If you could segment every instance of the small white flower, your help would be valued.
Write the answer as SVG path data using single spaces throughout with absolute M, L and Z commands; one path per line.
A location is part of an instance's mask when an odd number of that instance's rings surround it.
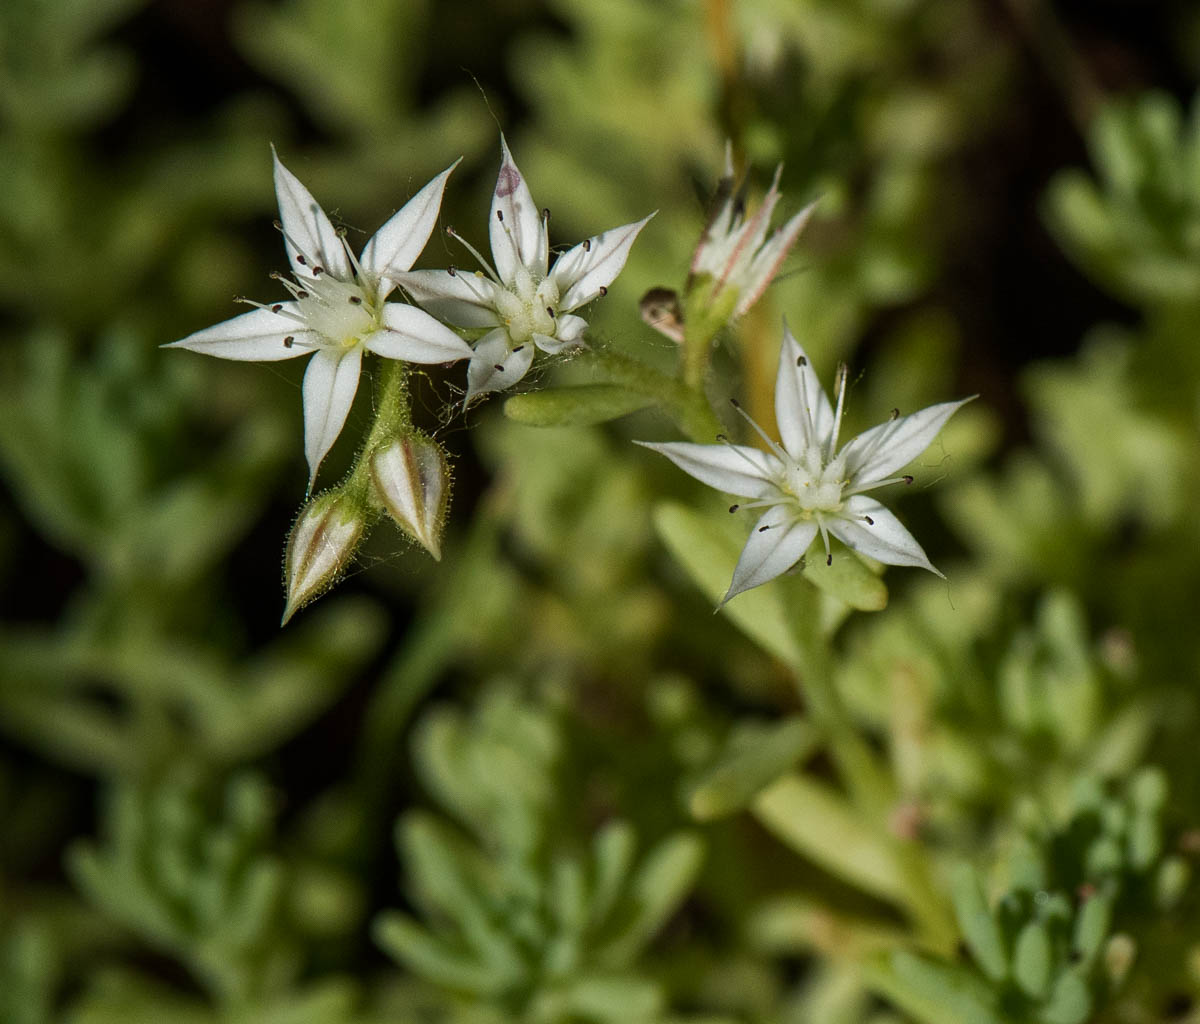
M 468 369 L 467 404 L 478 395 L 507 388 L 521 380 L 532 364 L 536 348 L 551 355 L 581 344 L 587 322 L 571 312 L 604 294 L 623 267 L 635 238 L 651 217 L 601 233 L 570 249 L 549 268 L 548 211 L 538 210 L 502 136 L 502 162 L 493 197 L 489 230 L 494 266 L 455 232 L 450 231 L 473 255 L 482 268 L 471 273 L 455 269 L 418 271 L 398 275 L 396 279 L 414 301 L 439 318 L 463 328 L 491 328 L 476 343 Z
M 425 245 L 438 216 L 446 181 L 457 162 L 428 183 L 368 241 L 359 259 L 313 197 L 274 156 L 274 174 L 281 228 L 294 280 L 276 276 L 293 297 L 290 301 L 267 304 L 249 302 L 258 308 L 168 345 L 232 360 L 275 361 L 313 354 L 303 379 L 305 451 L 310 471 L 310 490 L 320 464 L 343 428 L 357 389 L 364 349 L 386 358 L 429 364 L 471 358 L 470 345 L 427 313 L 408 304 L 386 301 L 397 275 L 409 270 Z
M 924 452 L 951 415 L 971 398 L 936 405 L 902 418 L 896 411 L 888 421 L 863 433 L 839 449 L 838 438 L 843 409 L 847 375 L 844 364 L 838 368 L 836 410 L 825 396 L 805 354 L 785 325 L 775 392 L 775 408 L 782 444 L 770 439 L 738 405 L 738 409 L 769 447 L 769 451 L 734 444 L 638 443 L 666 455 L 679 467 L 708 486 L 748 499 L 730 508 L 764 509 L 742 552 L 722 604 L 742 592 L 779 576 L 798 562 L 819 532 L 830 564 L 830 534 L 858 552 L 884 563 L 922 567 L 940 576 L 917 541 L 890 511 L 865 493 L 891 483 L 912 483 L 912 477 L 892 475 Z
M 731 320 L 740 317 L 753 306 L 776 275 L 780 266 L 810 218 L 817 203 L 812 203 L 793 216 L 767 240 L 767 233 L 772 214 L 781 196 L 778 186 L 782 167 L 777 168 L 769 191 L 752 217 L 745 219 L 743 188 L 735 191 L 731 149 L 727 144 L 724 173 L 717 193 L 725 195 L 708 224 L 694 253 L 689 274 L 689 288 L 707 278 L 711 283 L 710 304 L 716 305 L 731 288 L 735 297 Z

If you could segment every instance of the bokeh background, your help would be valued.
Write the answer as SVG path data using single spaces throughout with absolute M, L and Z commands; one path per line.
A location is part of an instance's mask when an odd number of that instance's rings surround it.
M 487 3 L 404 0 L 5 0 L 0 18 L 0 1020 L 6 1023 L 508 1021 L 1060 1022 L 1200 1020 L 1200 935 L 1187 879 L 1200 844 L 1196 613 L 1200 589 L 1200 103 L 1200 8 L 1187 0 L 509 0 Z M 977 391 L 929 454 L 900 509 L 951 586 L 892 569 L 870 596 L 818 593 L 799 576 L 711 614 L 740 542 L 720 503 L 628 440 L 672 435 L 653 410 L 605 426 L 539 429 L 505 419 L 500 398 L 458 414 L 462 368 L 420 374 L 414 414 L 452 456 L 455 486 L 441 564 L 381 525 L 341 584 L 282 630 L 281 554 L 305 488 L 298 365 L 225 363 L 157 347 L 238 312 L 234 298 L 278 295 L 270 144 L 359 245 L 424 182 L 461 155 L 440 219 L 481 247 L 502 129 L 560 245 L 658 210 L 608 297 L 589 312 L 593 341 L 670 371 L 675 347 L 639 323 L 636 301 L 651 286 L 681 287 L 728 141 L 759 196 L 781 163 L 785 216 L 820 197 L 816 217 L 763 301 L 720 339 L 712 388 L 767 421 L 782 315 L 829 381 L 838 359 L 850 362 L 852 426 Z M 877 789 L 857 791 L 813 727 L 816 672 L 876 766 Z M 371 421 L 366 386 L 322 477 L 337 480 Z M 531 387 L 587 380 L 571 361 L 531 374 Z M 466 261 L 436 231 L 419 266 Z M 816 620 L 832 652 L 816 669 L 801 635 Z M 1112 913 L 1079 939 L 1094 892 Z M 975 882 L 1002 919 L 969 902 Z

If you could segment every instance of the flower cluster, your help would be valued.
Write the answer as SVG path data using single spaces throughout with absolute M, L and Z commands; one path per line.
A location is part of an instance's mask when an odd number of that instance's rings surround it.
M 358 258 L 311 194 L 275 157 L 275 184 L 286 251 L 292 267 L 292 279 L 276 275 L 292 298 L 268 304 L 249 302 L 256 309 L 167 345 L 233 360 L 274 361 L 312 354 L 303 382 L 305 450 L 310 471 L 310 491 L 320 464 L 341 432 L 356 393 L 364 351 L 409 363 L 436 364 L 468 359 L 467 403 L 477 396 L 512 386 L 530 370 L 535 348 L 550 355 L 581 344 L 588 323 L 572 312 L 604 294 L 624 265 L 633 242 L 650 217 L 594 236 L 569 250 L 549 266 L 548 211 L 539 211 L 502 137 L 502 162 L 493 197 L 490 236 L 495 268 L 464 241 L 486 272 L 460 273 L 455 268 L 411 272 L 437 221 L 446 182 L 455 164 L 427 184 L 369 240 Z M 461 328 L 490 328 L 471 345 L 445 323 Z M 399 285 L 417 305 L 387 300 Z

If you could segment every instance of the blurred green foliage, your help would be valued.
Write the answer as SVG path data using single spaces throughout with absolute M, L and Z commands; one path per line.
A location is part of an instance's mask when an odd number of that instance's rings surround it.
M 1196 601 L 1200 596 L 1200 337 L 1200 20 L 1186 2 L 1149 5 L 1135 33 L 1064 3 L 965 4 L 956 0 L 640 0 L 454 5 L 415 0 L 182 4 L 124 0 L 7 0 L 0 9 L 0 811 L 0 1020 L 6 1024 L 293 1024 L 653 1022 L 799 1024 L 1129 1024 L 1200 1020 L 1200 950 L 1193 862 L 1200 853 Z M 768 423 L 781 314 L 821 370 L 850 361 L 849 429 L 975 389 L 981 392 L 914 467 L 919 483 L 900 508 L 950 582 L 872 566 L 845 551 L 743 595 L 713 616 L 745 536 L 745 522 L 628 440 L 678 435 L 642 391 L 602 378 L 585 356 L 531 374 L 531 391 L 454 418 L 457 377 L 416 374 L 415 419 L 452 453 L 458 486 L 440 565 L 390 535 L 373 537 L 342 587 L 278 631 L 282 542 L 304 494 L 296 368 L 222 363 L 156 347 L 220 319 L 281 262 L 269 175 L 272 142 L 350 234 L 365 238 L 425 180 L 462 154 L 441 218 L 479 246 L 502 126 L 560 245 L 658 209 L 608 296 L 588 311 L 593 349 L 670 378 L 677 350 L 637 320 L 637 299 L 652 286 L 682 286 L 727 137 L 760 194 L 780 161 L 786 215 L 819 196 L 818 215 L 760 305 L 718 337 L 708 389 Z M 365 385 L 345 434 L 364 434 L 372 401 Z M 451 259 L 435 234 L 422 266 Z M 351 439 L 332 452 L 331 473 L 348 464 Z

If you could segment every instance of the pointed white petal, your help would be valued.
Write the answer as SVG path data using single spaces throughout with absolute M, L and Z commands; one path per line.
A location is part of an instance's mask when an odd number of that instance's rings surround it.
M 811 520 L 792 521 L 793 510 L 786 505 L 778 505 L 769 509 L 759 518 L 739 558 L 729 589 L 722 599 L 722 605 L 738 594 L 769 581 L 790 569 L 805 552 L 817 533 L 817 524 Z
M 532 364 L 536 350 L 533 344 L 527 343 L 511 351 L 507 332 L 502 329 L 497 329 L 484 336 L 476 345 L 467 370 L 468 386 L 465 404 L 469 405 L 477 396 L 494 391 L 507 389 L 523 378 Z
M 319 266 L 326 272 L 344 280 L 351 279 L 351 267 L 342 241 L 323 210 L 308 190 L 281 162 L 272 148 L 274 163 L 274 180 L 288 258 L 299 277 L 313 277 L 312 266 Z
M 805 353 L 794 337 L 785 320 L 775 392 L 775 414 L 783 446 L 794 457 L 799 458 L 810 445 L 820 444 L 831 435 L 834 423 L 834 412 Z
M 512 284 L 517 266 L 522 264 L 537 279 L 544 278 L 548 264 L 548 241 L 545 223 L 540 211 L 536 208 L 528 186 L 518 170 L 502 134 L 502 162 L 494 193 L 489 222 L 490 240 L 496 271 L 506 284 Z
M 491 327 L 499 324 L 500 320 L 494 308 L 498 286 L 482 272 L 471 272 L 439 270 L 419 270 L 396 275 L 395 281 L 416 303 L 438 318 L 460 327 Z
M 808 222 L 817 204 L 815 200 L 786 222 L 754 255 L 747 269 L 734 313 L 735 318 L 741 316 L 754 305 L 779 271 L 780 266 Z
M 568 312 L 595 299 L 608 287 L 624 267 L 631 247 L 640 232 L 656 213 L 652 213 L 642 220 L 605 231 L 572 248 L 557 259 L 550 273 L 557 285 L 561 295 L 559 308 Z
M 318 351 L 308 365 L 302 385 L 305 432 L 305 451 L 310 470 L 309 489 L 313 484 L 320 464 L 340 433 L 352 404 L 357 389 L 362 355 L 362 345 L 357 345 L 344 351 L 324 349 Z
M 866 486 L 872 482 L 885 479 L 923 453 L 954 412 L 976 396 L 962 400 L 938 404 L 893 421 L 888 421 L 862 433 L 843 448 L 850 488 Z
M 549 355 L 556 355 L 564 351 L 581 348 L 578 342 L 565 341 L 556 337 L 535 333 L 532 336 L 532 341 L 537 348 Z
M 302 323 L 284 313 L 295 313 L 295 302 L 280 303 L 280 313 L 275 313 L 270 309 L 260 308 L 194 333 L 183 339 L 161 346 L 165 348 L 182 348 L 220 358 L 243 361 L 275 361 L 288 359 L 307 354 L 319 344 L 320 338 L 315 332 L 303 330 Z
M 920 545 L 898 519 L 880 503 L 864 495 L 855 495 L 846 501 L 842 517 L 828 520 L 828 530 L 850 548 L 886 564 L 919 567 L 943 576 L 930 562 Z M 850 517 L 866 517 L 858 520 Z
M 665 455 L 681 469 L 699 481 L 720 491 L 740 497 L 759 498 L 767 496 L 775 490 L 774 480 L 779 468 L 775 457 L 754 448 L 729 444 L 704 445 L 686 442 L 655 443 L 636 441 L 635 443 Z
M 364 344 L 369 350 L 383 357 L 424 364 L 445 363 L 472 357 L 472 349 L 462 338 L 427 313 L 413 306 L 400 303 L 386 303 L 380 317 L 385 328 L 364 339 Z
M 408 271 L 425 246 L 437 220 L 447 179 L 462 158 L 429 182 L 386 222 L 368 242 L 363 251 L 361 261 L 364 270 L 377 279 Z M 381 280 L 379 298 L 383 298 L 391 290 L 392 282 Z

